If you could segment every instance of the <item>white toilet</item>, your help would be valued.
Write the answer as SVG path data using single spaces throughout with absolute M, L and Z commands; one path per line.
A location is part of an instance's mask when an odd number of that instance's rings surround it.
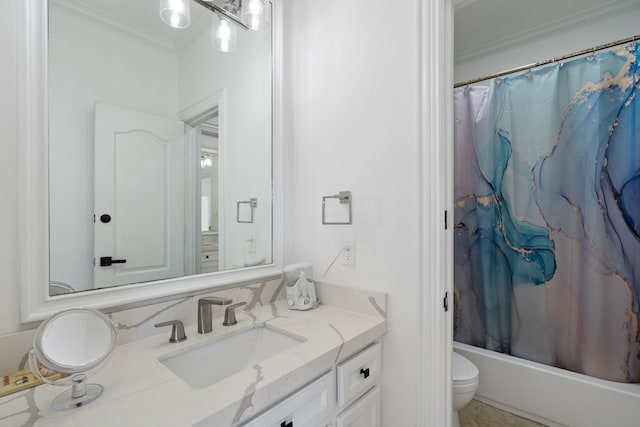
M 479 381 L 479 370 L 472 362 L 460 354 L 453 352 L 452 361 L 452 377 L 453 383 L 452 387 L 453 391 L 452 406 L 453 410 L 452 421 L 452 427 L 460 427 L 458 411 L 465 407 L 473 398 L 478 387 Z

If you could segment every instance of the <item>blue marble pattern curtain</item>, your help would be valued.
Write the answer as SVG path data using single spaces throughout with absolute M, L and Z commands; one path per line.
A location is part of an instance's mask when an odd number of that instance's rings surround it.
M 640 382 L 640 130 L 638 48 L 626 47 L 492 81 L 488 87 L 470 87 L 455 89 L 455 314 L 454 339 L 470 344 L 613 381 Z

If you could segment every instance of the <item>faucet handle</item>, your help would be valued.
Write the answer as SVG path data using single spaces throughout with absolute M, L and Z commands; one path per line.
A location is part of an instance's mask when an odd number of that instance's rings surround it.
M 235 309 L 239 307 L 248 304 L 245 302 L 241 302 L 239 303 L 233 304 L 226 307 L 225 311 L 225 315 L 223 323 L 223 326 L 229 326 L 237 324 L 237 320 L 235 314 Z
M 172 326 L 172 330 L 171 335 L 169 342 L 173 343 L 177 343 L 183 341 L 187 339 L 187 337 L 185 333 L 184 326 L 183 322 L 179 320 L 173 320 L 167 321 L 153 325 L 157 328 L 167 326 Z

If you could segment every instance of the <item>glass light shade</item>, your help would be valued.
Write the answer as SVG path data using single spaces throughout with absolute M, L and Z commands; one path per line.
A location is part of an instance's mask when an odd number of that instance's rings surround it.
M 243 2 L 242 13 L 242 20 L 247 26 L 253 30 L 258 30 L 267 26 L 268 22 L 267 8 L 264 0 L 246 0 Z
M 201 157 L 201 168 L 213 167 L 213 161 L 211 155 L 207 154 L 203 154 Z
M 231 52 L 236 49 L 237 41 L 237 27 L 226 19 L 221 17 L 217 18 L 214 17 L 214 23 L 212 33 L 212 45 L 218 50 L 222 52 Z
M 190 22 L 190 0 L 160 0 L 160 16 L 163 21 L 164 22 L 174 28 L 185 28 L 189 26 Z

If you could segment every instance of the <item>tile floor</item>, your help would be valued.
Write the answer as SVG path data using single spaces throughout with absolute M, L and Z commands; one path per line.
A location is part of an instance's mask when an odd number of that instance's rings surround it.
M 460 427 L 539 427 L 543 425 L 493 407 L 472 399 L 472 401 L 463 410 L 459 412 Z

